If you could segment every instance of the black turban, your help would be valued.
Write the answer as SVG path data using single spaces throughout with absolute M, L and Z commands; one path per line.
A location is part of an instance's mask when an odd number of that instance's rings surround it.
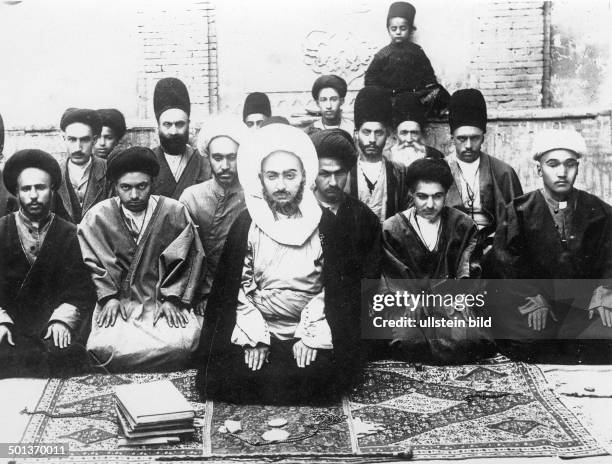
M 387 26 L 390 19 L 396 17 L 405 18 L 408 22 L 411 27 L 414 27 L 414 20 L 416 12 L 415 8 L 412 4 L 405 2 L 395 2 L 390 6 L 387 18 Z
M 463 89 L 457 91 L 451 96 L 449 106 L 449 122 L 451 134 L 459 127 L 466 126 L 471 126 L 479 128 L 486 133 L 487 115 L 487 110 L 486 103 L 482 94 L 478 89 Z
M 312 90 L 312 95 L 314 100 L 318 100 L 319 92 L 324 88 L 331 88 L 335 89 L 338 93 L 340 98 L 345 98 L 347 91 L 347 84 L 345 80 L 340 77 L 336 75 L 323 75 L 316 79 L 313 85 Z
M 318 158 L 330 158 L 335 159 L 341 162 L 345 169 L 350 170 L 357 161 L 357 152 L 352 137 L 345 131 L 337 128 L 317 131 L 310 136 L 316 150 Z
M 59 188 L 62 180 L 62 176 L 60 167 L 57 161 L 48 153 L 38 149 L 25 149 L 17 152 L 10 157 L 5 164 L 3 178 L 6 188 L 12 195 L 17 196 L 17 180 L 22 171 L 27 168 L 37 168 L 49 173 L 51 180 L 51 189 L 55 191 Z
M 406 183 L 409 189 L 414 189 L 419 181 L 440 183 L 446 192 L 448 191 L 454 181 L 451 170 L 447 162 L 441 159 L 433 158 L 421 158 L 411 163 L 408 167 L 406 173 Z
M 125 119 L 122 113 L 116 109 L 101 109 L 97 110 L 102 122 L 102 126 L 110 127 L 114 134 L 117 138 L 119 140 L 123 137 L 126 131 L 126 124 Z
M 157 82 L 154 90 L 153 103 L 155 116 L 158 121 L 162 113 L 169 109 L 182 109 L 189 117 L 190 113 L 190 99 L 188 91 L 184 83 L 180 80 L 176 78 L 163 78 Z
M 355 128 L 359 130 L 361 126 L 364 122 L 379 122 L 384 124 L 385 126 L 390 127 L 392 122 L 392 106 L 390 94 L 388 90 L 377 86 L 366 86 L 359 91 L 355 100 L 354 109 Z
M 62 116 L 60 123 L 61 130 L 64 131 L 68 125 L 75 123 L 81 123 L 90 126 L 93 135 L 98 136 L 100 135 L 102 127 L 102 121 L 98 113 L 92 109 L 68 108 Z
M 243 122 L 248 115 L 259 113 L 264 115 L 267 117 L 271 117 L 271 105 L 268 96 L 264 93 L 259 92 L 255 92 L 248 95 L 245 101 L 243 109 Z
M 426 113 L 427 109 L 422 105 L 418 96 L 412 92 L 402 92 L 396 99 L 393 108 L 394 127 L 396 128 L 401 123 L 405 121 L 413 121 L 418 123 L 423 131 L 426 118 Z
M 125 149 L 118 153 L 108 162 L 107 173 L 107 177 L 111 182 L 115 182 L 122 176 L 127 173 L 134 172 L 139 172 L 147 174 L 154 178 L 158 175 L 160 166 L 154 154 L 149 148 L 136 146 Z

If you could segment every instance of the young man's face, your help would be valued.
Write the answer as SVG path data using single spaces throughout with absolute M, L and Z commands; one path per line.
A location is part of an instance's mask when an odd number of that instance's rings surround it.
M 559 201 L 564 201 L 573 188 L 578 172 L 579 163 L 577 156 L 574 152 L 563 149 L 556 149 L 546 153 L 541 156 L 538 167 L 538 172 L 541 176 L 543 181 L 544 187 L 555 200 Z
M 110 153 L 118 144 L 119 140 L 112 129 L 107 126 L 103 126 L 100 137 L 97 140 L 95 144 L 94 149 L 96 155 L 103 158 L 107 158 Z
M 422 142 L 422 133 L 421 129 L 420 124 L 414 121 L 402 121 L 397 127 L 396 135 L 400 145 L 405 146 L 414 146 L 415 142 L 421 144 Z
M 93 133 L 91 126 L 78 122 L 67 125 L 64 132 L 64 140 L 65 140 L 69 158 L 72 163 L 79 166 L 87 164 L 89 161 L 93 152 L 93 148 L 98 138 Z
M 245 125 L 250 129 L 259 129 L 265 121 L 267 118 L 264 114 L 260 113 L 254 113 L 247 115 L 244 121 Z
M 328 87 L 320 90 L 317 103 L 321 112 L 323 122 L 327 124 L 333 125 L 337 123 L 340 117 L 340 109 L 345 100 L 340 97 L 337 91 L 333 88 Z
M 433 223 L 440 215 L 445 203 L 446 191 L 440 183 L 434 182 L 418 181 L 414 188 L 413 196 L 414 200 L 415 213 L 419 216 Z
M 380 158 L 387 139 L 388 133 L 385 125 L 379 122 L 363 122 L 358 131 L 358 143 L 362 153 L 368 158 L 373 158 L 375 159 Z
M 117 180 L 116 189 L 122 205 L 129 210 L 137 213 L 146 209 L 151 193 L 152 180 L 149 175 L 141 172 L 130 172 L 123 175 Z
M 471 163 L 479 159 L 481 152 L 481 148 L 484 141 L 484 132 L 479 128 L 471 126 L 461 126 L 454 130 L 452 139 L 455 147 L 457 158 L 467 163 Z
M 163 112 L 160 116 L 158 123 L 158 134 L 162 148 L 167 153 L 171 155 L 181 155 L 185 152 L 189 137 L 189 117 L 185 111 L 177 108 L 172 108 Z
M 237 182 L 237 154 L 238 144 L 230 138 L 225 136 L 221 136 L 213 139 L 208 145 L 209 159 L 212 172 L 218 183 L 225 187 L 229 187 Z
M 26 168 L 20 174 L 17 180 L 17 190 L 18 198 L 21 210 L 26 217 L 33 221 L 39 221 L 45 218 L 49 214 L 52 195 L 51 184 L 51 177 L 47 172 L 37 168 Z
M 348 172 L 339 160 L 332 158 L 319 158 L 319 169 L 318 174 L 315 180 L 316 191 L 320 199 L 326 203 L 331 204 L 337 204 L 342 200 L 344 193 L 344 188 L 347 182 Z
M 276 151 L 267 156 L 262 162 L 261 179 L 264 195 L 272 208 L 284 214 L 295 211 L 301 201 L 305 180 L 303 168 L 301 161 L 297 156 L 292 153 L 284 151 Z
M 389 18 L 387 29 L 392 43 L 401 43 L 409 40 L 411 29 L 408 20 L 404 18 L 399 17 Z

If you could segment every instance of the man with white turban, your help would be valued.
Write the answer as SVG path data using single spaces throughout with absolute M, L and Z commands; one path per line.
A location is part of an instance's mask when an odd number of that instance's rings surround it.
M 319 206 L 312 189 L 318 170 L 318 158 L 313 144 L 303 131 L 283 124 L 270 124 L 249 137 L 239 147 L 238 171 L 248 209 L 240 215 L 229 232 L 208 302 L 200 352 L 205 363 L 198 377 L 198 384 L 208 398 L 234 402 L 295 403 L 332 395 L 335 390 L 348 385 L 358 361 L 355 351 L 359 344 L 359 309 L 342 303 L 348 297 L 341 276 L 345 273 L 340 256 L 344 249 L 333 214 Z
M 245 208 L 244 194 L 238 178 L 237 167 L 237 151 L 246 129 L 240 120 L 229 117 L 218 116 L 204 123 L 199 133 L 197 143 L 198 149 L 208 159 L 213 177 L 209 180 L 186 188 L 178 200 L 186 206 L 196 226 L 205 251 L 206 259 L 197 298 L 199 313 L 205 309 L 219 259 L 229 230 L 234 221 Z
M 532 361 L 550 362 L 573 360 L 581 362 L 602 361 L 608 363 L 612 357 L 612 207 L 597 197 L 574 187 L 581 159 L 586 153 L 586 145 L 582 136 L 573 129 L 551 129 L 536 133 L 533 151 L 537 172 L 543 182 L 542 188 L 516 198 L 505 207 L 495 235 L 493 250 L 495 275 L 506 280 L 500 281 L 501 298 L 492 299 L 493 325 L 500 348 L 509 355 Z

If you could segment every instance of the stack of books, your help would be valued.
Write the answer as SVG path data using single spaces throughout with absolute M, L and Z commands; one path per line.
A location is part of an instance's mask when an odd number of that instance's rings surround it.
M 119 445 L 164 444 L 180 441 L 181 435 L 195 432 L 194 424 L 195 412 L 191 405 L 174 385 L 168 380 L 161 380 L 143 384 L 130 384 L 117 386 L 114 393 L 116 410 L 119 421 L 120 434 L 124 435 Z

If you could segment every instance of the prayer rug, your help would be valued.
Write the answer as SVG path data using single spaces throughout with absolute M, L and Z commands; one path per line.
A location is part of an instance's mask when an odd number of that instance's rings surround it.
M 320 456 L 319 461 L 351 460 L 350 456 L 389 457 L 412 448 L 415 459 L 451 459 L 507 457 L 554 456 L 566 458 L 605 455 L 605 451 L 555 395 L 537 366 L 497 360 L 488 364 L 453 366 L 417 366 L 396 362 L 370 363 L 365 372 L 365 382 L 340 404 L 323 407 L 305 406 L 287 407 L 200 402 L 194 387 L 195 371 L 160 374 L 99 375 L 49 380 L 36 409 L 54 415 L 73 415 L 77 417 L 54 418 L 40 413 L 32 416 L 21 441 L 41 443 L 70 443 L 71 457 L 61 462 L 145 462 L 177 456 L 226 459 L 292 456 L 297 460 Z M 112 406 L 112 389 L 116 384 L 149 382 L 161 378 L 171 379 L 195 407 L 197 416 L 203 419 L 203 429 L 179 444 L 128 448 L 118 448 L 117 425 Z M 268 425 L 270 419 L 285 419 L 288 423 L 281 428 L 289 433 L 289 441 L 265 445 L 261 434 L 273 428 Z M 220 429 L 227 420 L 241 420 L 242 431 L 230 435 Z
M 349 403 L 350 417 L 357 437 L 358 451 L 364 453 L 400 451 L 412 446 L 415 459 L 457 459 L 491 457 L 556 456 L 567 458 L 602 455 L 607 453 L 578 420 L 557 398 L 537 366 L 497 359 L 488 364 L 453 366 L 414 366 L 397 362 L 383 362 L 370 364 L 366 370 L 364 384 L 351 395 Z
M 201 428 L 177 444 L 165 445 L 149 445 L 145 447 L 118 447 L 118 427 L 113 398 L 113 388 L 117 385 L 131 383 L 144 383 L 165 378 L 171 380 L 196 409 L 196 417 L 203 417 L 205 406 L 199 399 L 195 386 L 195 370 L 158 374 L 116 374 L 110 375 L 96 374 L 66 379 L 50 379 L 36 407 L 37 414 L 32 415 L 28 425 L 21 439 L 21 443 L 68 443 L 70 448 L 69 458 L 62 458 L 60 462 L 151 462 L 155 457 L 180 455 L 189 456 L 202 456 Z

